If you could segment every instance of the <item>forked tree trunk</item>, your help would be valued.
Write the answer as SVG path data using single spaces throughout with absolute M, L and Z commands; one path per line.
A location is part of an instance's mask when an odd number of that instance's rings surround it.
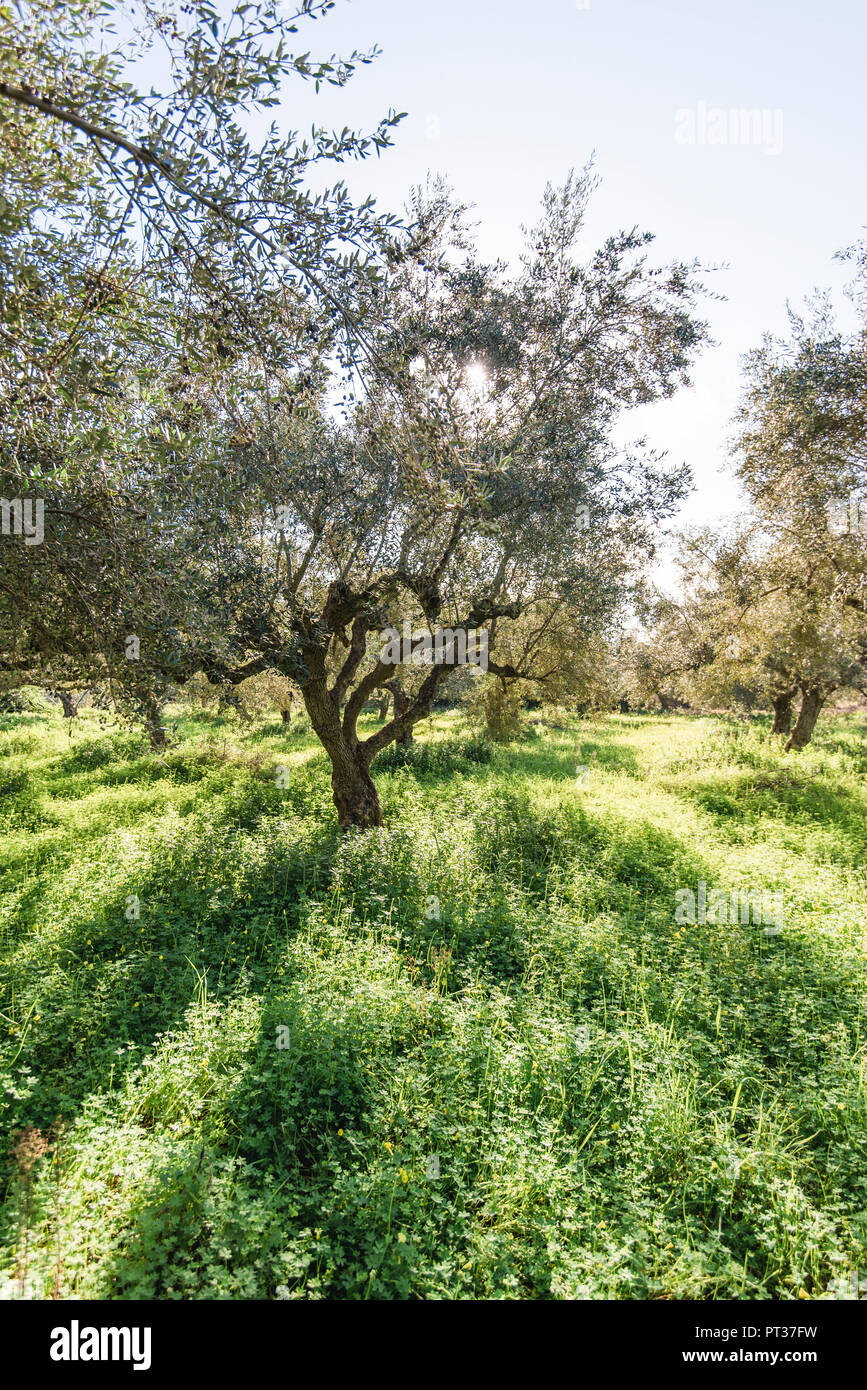
M 377 792 L 369 771 L 369 761 L 356 738 L 348 736 L 343 727 L 339 706 L 332 698 L 323 677 L 302 687 L 302 697 L 313 727 L 331 761 L 333 798 L 341 828 L 357 827 L 366 829 L 381 826 L 383 822 L 382 812 Z
M 795 691 L 792 689 L 779 693 L 774 697 L 772 706 L 773 710 L 773 720 L 770 733 L 774 735 L 788 735 L 791 729 L 792 717 L 792 708 Z
M 820 687 L 803 688 L 801 705 L 796 723 L 785 745 L 785 751 L 798 751 L 810 743 L 815 726 L 824 701 L 824 696 Z
M 375 689 L 384 687 L 380 677 L 381 663 L 347 695 L 364 653 L 370 620 L 362 613 L 356 617 L 344 665 L 330 687 L 326 662 L 326 650 L 317 634 L 311 636 L 301 645 L 307 676 L 301 684 L 302 698 L 314 730 L 331 761 L 333 797 L 341 828 L 375 829 L 384 823 L 378 795 L 369 770 L 373 758 L 397 735 L 408 742 L 413 725 L 428 714 L 446 667 L 434 664 L 412 701 L 397 682 L 385 682 L 395 701 L 395 718 L 361 743 L 356 730 L 358 717 Z M 335 620 L 340 628 L 346 624 L 339 605 L 345 598 L 345 586 L 332 586 L 335 597 Z

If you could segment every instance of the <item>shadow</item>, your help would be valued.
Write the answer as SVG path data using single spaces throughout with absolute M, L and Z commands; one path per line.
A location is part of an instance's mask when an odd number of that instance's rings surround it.
M 28 1020 L 7 1042 L 19 1068 L 27 1066 L 40 1085 L 13 1103 L 6 1117 L 8 1127 L 49 1126 L 61 1113 L 66 1121 L 79 1113 L 88 1096 L 116 1083 L 162 1033 L 176 1025 L 198 993 L 197 973 L 206 973 L 212 990 L 230 993 L 243 977 L 254 984 L 268 974 L 263 959 L 269 937 L 291 931 L 307 898 L 327 886 L 340 835 L 320 805 L 311 814 L 300 786 L 280 793 L 273 784 L 235 777 L 189 815 L 182 834 L 152 855 L 148 870 L 132 867 L 122 889 L 104 894 L 95 878 L 74 888 L 68 909 L 56 905 L 68 895 L 63 883 L 66 853 L 58 860 L 56 845 L 46 854 L 47 882 L 37 874 L 18 898 L 14 936 L 7 932 L 3 978 L 15 989 L 18 1015 Z M 127 918 L 131 895 L 137 899 L 138 917 Z M 42 922 L 53 914 L 57 927 L 46 932 Z M 251 837 L 256 852 L 245 853 L 246 837 Z
M 819 826 L 834 826 L 836 843 L 832 846 L 823 845 L 822 853 L 841 863 L 862 864 L 867 856 L 867 812 L 863 799 L 848 789 L 831 785 L 820 777 L 805 777 L 795 772 L 748 772 L 715 780 L 706 778 L 666 787 L 670 793 L 682 799 L 692 801 L 708 814 L 723 822 L 742 827 L 763 820 L 777 821 L 787 825 L 802 825 L 806 822 Z
M 239 1081 L 222 1095 L 216 1111 L 203 1115 L 196 1135 L 161 1147 L 126 1214 L 128 1229 L 123 1248 L 113 1256 L 109 1277 L 112 1298 L 231 1297 L 274 1297 L 278 1283 L 315 1275 L 316 1258 L 334 1258 L 329 1236 L 339 1225 L 341 1246 L 353 1248 L 353 1265 L 364 1248 L 382 1241 L 389 1187 L 400 1186 L 395 1160 L 382 1175 L 384 1201 L 374 1221 L 362 1185 L 349 1177 L 354 1155 L 343 1138 L 351 1133 L 356 1146 L 372 1138 L 376 1122 L 370 1111 L 370 1020 L 362 1008 L 344 1018 L 343 1010 L 316 1005 L 303 981 L 285 977 L 257 996 L 262 1008 L 261 1029 L 246 1053 Z M 156 1100 L 140 1111 L 140 1124 L 165 1130 L 164 1117 Z M 372 1251 L 360 1262 L 359 1287 L 347 1296 L 364 1295 L 368 1269 L 376 1257 Z M 311 1271 L 303 1257 L 290 1260 L 285 1252 L 294 1244 L 309 1248 Z M 189 1272 L 188 1287 L 179 1287 L 179 1270 Z M 379 1135 L 373 1143 L 386 1159 Z
M 785 1083 L 798 1095 L 787 1120 L 806 1146 L 829 1147 L 830 1122 L 817 1121 L 841 1023 L 855 1035 L 861 1005 L 852 970 L 833 958 L 828 943 L 792 928 L 765 938 L 761 924 L 698 924 L 676 931 L 676 891 L 716 882 L 712 864 L 662 824 L 588 811 L 576 795 L 537 804 L 520 777 L 574 780 L 575 754 L 523 745 L 497 754 L 496 768 L 511 775 L 464 803 L 465 828 L 446 852 L 436 841 L 452 814 L 450 801 L 432 802 L 424 820 L 342 837 L 335 824 L 324 762 L 282 794 L 238 767 L 219 771 L 206 796 L 119 891 L 100 892 L 98 846 L 85 845 L 91 877 L 65 883 L 68 861 L 58 854 L 55 880 L 27 887 L 21 900 L 19 942 L 6 971 L 33 1018 L 7 1043 L 16 1065 L 9 1128 L 73 1119 L 99 1101 L 107 1117 L 92 1144 L 111 1156 L 136 1142 L 135 1191 L 108 1253 L 110 1298 L 262 1297 L 284 1283 L 313 1297 L 365 1297 L 369 1271 L 389 1268 L 393 1291 L 409 1287 L 395 1233 L 403 1219 L 440 1259 L 480 1234 L 479 1152 L 500 1121 L 534 1154 L 540 1113 L 568 1146 L 587 1133 L 589 1113 L 642 1121 L 641 1092 L 662 1076 L 691 1088 L 691 1123 L 732 1113 L 731 1128 L 746 1140 L 770 1113 L 764 1090 Z M 230 1035 L 234 1004 L 258 1016 L 230 1084 L 218 1089 L 204 1070 L 192 1080 L 185 1048 L 221 1025 Z M 417 1186 L 404 1218 L 402 1168 L 435 1147 L 459 1126 L 468 1155 L 460 1182 L 448 1175 L 440 1189 Z M 562 1064 L 551 1049 L 533 1075 L 532 1030 L 567 1030 L 591 1019 L 608 1058 L 598 1076 L 582 1073 L 564 1035 Z M 712 1228 L 716 1211 L 673 1165 L 652 1189 L 654 1201 L 672 1196 Z M 617 1136 L 583 1150 L 582 1161 L 601 1192 L 621 1158 Z M 465 764 L 417 775 L 457 783 L 495 770 L 461 755 Z M 585 739 L 600 765 L 631 772 L 630 751 Z M 497 1082 L 515 1109 L 491 1114 L 496 1022 L 504 1039 Z M 167 1050 L 160 1086 L 142 1087 L 135 1075 L 144 1057 Z M 136 1102 L 126 1113 L 105 1098 L 126 1082 Z M 124 916 L 127 890 L 142 900 L 139 920 Z M 426 898 L 439 892 L 437 918 L 425 915 Z M 742 1100 L 735 1121 L 731 1095 L 743 1082 Z M 306 933 L 294 957 L 288 949 L 302 927 Z M 30 1094 L 22 1067 L 40 1083 Z
M 311 976 L 288 970 L 254 988 L 263 1016 L 239 1077 L 212 1112 L 203 1109 L 195 1137 L 154 1148 L 153 1166 L 128 1212 L 129 1232 L 113 1262 L 111 1297 L 271 1297 L 284 1282 L 296 1296 L 365 1297 L 367 1272 L 387 1270 L 401 1288 L 395 1228 L 427 1233 L 432 1248 L 454 1249 L 458 1222 L 477 1219 L 472 1170 L 431 1193 L 418 1182 L 404 1212 L 401 1173 L 436 1146 L 437 1113 L 426 1114 L 422 1100 L 444 1062 L 420 1055 L 413 992 L 435 1031 L 431 973 L 409 969 L 409 962 L 448 944 L 457 974 L 450 993 L 482 978 L 514 999 L 520 982 L 530 998 L 549 989 L 575 999 L 576 1017 L 605 1020 L 607 1056 L 595 1093 L 573 1086 L 556 1102 L 541 1077 L 520 1082 L 522 1103 L 533 1112 L 555 1105 L 564 1143 L 587 1132 L 587 1114 L 614 1104 L 625 1125 L 634 1107 L 625 1036 L 632 1036 L 639 1086 L 665 1064 L 687 1077 L 700 1057 L 701 1083 L 693 1105 L 717 1115 L 722 1095 L 730 1108 L 734 1074 L 745 1081 L 736 1132 L 747 1144 L 767 1087 L 787 1082 L 809 1093 L 830 1050 L 815 1039 L 841 1019 L 855 1026 L 860 1005 L 851 981 L 829 977 L 827 960 L 804 938 L 764 938 L 760 925 L 695 925 L 686 940 L 673 932 L 673 889 L 714 877 L 705 861 L 659 827 L 590 816 L 577 806 L 558 818 L 534 813 L 526 799 L 508 793 L 496 802 L 474 845 L 488 856 L 477 868 L 500 887 L 482 904 L 448 910 L 438 924 L 403 921 L 397 947 L 405 967 L 389 993 L 351 987 L 351 972 L 332 989 L 325 963 L 340 950 L 349 973 L 355 951 L 377 931 L 362 877 L 343 874 L 339 899 L 352 907 L 322 920 L 323 955 Z M 483 1092 L 490 1065 L 490 1030 L 465 1038 L 462 1023 L 447 1091 L 460 1114 Z M 591 878 L 584 900 L 528 894 L 533 866 L 556 858 L 584 867 Z M 383 1128 L 376 1094 L 385 1077 L 398 1082 L 405 1066 L 408 1087 L 403 1128 Z M 658 1180 L 660 1194 L 675 1194 L 696 1221 L 714 1214 L 700 1190 L 669 1175 Z M 645 1057 L 634 1034 L 636 981 L 640 980 L 642 1028 L 670 1032 L 663 1056 Z M 608 1181 L 616 1154 L 609 1144 L 589 1148 L 582 1161 L 593 1180 Z M 734 1209 L 719 1210 L 728 1241 L 752 1248 L 760 1243 Z M 157 1094 L 140 1110 L 140 1124 L 165 1128 L 166 1115 Z M 816 1011 L 809 1041 L 797 1016 L 807 997 Z M 390 869 L 399 881 L 406 846 L 398 842 Z M 799 1134 L 808 1142 L 815 1118 L 804 1106 Z M 234 1280 L 236 1267 L 254 1281 L 252 1291 Z M 325 944 L 343 923 L 343 944 Z M 190 1287 L 180 1287 L 178 1270 L 190 1270 Z M 495 949 L 482 951 L 481 931 Z

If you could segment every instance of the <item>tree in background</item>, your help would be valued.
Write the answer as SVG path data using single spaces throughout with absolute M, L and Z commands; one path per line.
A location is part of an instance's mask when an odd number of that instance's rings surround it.
M 867 683 L 867 325 L 848 339 L 837 330 L 828 304 L 820 299 L 806 318 L 791 315 L 792 341 L 786 345 L 768 339 L 749 360 L 738 442 L 739 476 L 755 509 L 758 530 L 754 545 L 755 593 L 751 609 L 752 641 L 778 679 L 774 725 L 783 732 L 795 690 L 800 694 L 800 710 L 785 747 L 796 750 L 809 743 L 821 708 L 835 691 L 849 687 L 863 692 Z M 852 296 L 862 303 L 863 288 L 857 280 Z
M 827 299 L 818 298 L 807 316 L 791 315 L 791 341 L 767 340 L 748 358 L 736 449 L 739 475 L 753 509 L 722 537 L 709 528 L 679 537 L 680 580 L 676 599 L 658 595 L 649 611 L 647 635 L 632 638 L 623 649 L 630 681 L 644 699 L 652 693 L 665 705 L 672 688 L 700 704 L 741 701 L 773 710 L 772 734 L 786 738 L 785 749 L 795 751 L 809 744 L 821 709 L 835 692 L 848 689 L 867 694 L 867 327 L 847 337 L 838 331 Z M 859 271 L 849 292 L 863 314 L 866 309 L 863 246 L 848 253 Z

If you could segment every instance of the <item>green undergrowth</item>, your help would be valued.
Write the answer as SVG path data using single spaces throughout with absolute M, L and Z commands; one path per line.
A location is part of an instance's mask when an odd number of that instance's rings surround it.
M 100 715 L 0 714 L 0 919 L 5 1288 L 6 1297 L 382 1299 L 425 1298 L 821 1298 L 866 1273 L 867 1153 L 864 1029 L 867 727 L 855 717 L 824 722 L 812 747 L 795 758 L 770 745 L 762 721 L 640 716 L 536 723 L 518 743 L 493 747 L 450 714 L 435 715 L 407 748 L 387 748 L 372 765 L 385 810 L 385 829 L 341 834 L 334 819 L 328 763 L 305 724 L 243 724 L 177 710 L 171 747 L 162 754 Z M 760 923 L 678 923 L 675 893 L 700 883 L 784 895 L 784 928 L 770 935 Z

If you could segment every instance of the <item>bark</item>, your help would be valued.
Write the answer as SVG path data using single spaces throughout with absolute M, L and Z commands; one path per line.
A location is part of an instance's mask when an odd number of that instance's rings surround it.
M 773 710 L 773 720 L 771 730 L 771 735 L 788 735 L 791 728 L 793 710 L 792 708 L 795 690 L 791 689 L 779 693 L 774 697 L 772 706 Z
M 785 751 L 798 751 L 809 744 L 820 712 L 826 698 L 818 686 L 802 688 L 802 700 L 796 723 L 785 745 Z
M 390 681 L 386 687 L 391 693 L 394 699 L 394 706 L 395 718 L 400 718 L 408 711 L 411 701 L 397 681 Z M 410 727 L 396 738 L 397 743 L 407 745 L 412 742 L 412 728 Z
M 145 726 L 152 749 L 161 749 L 167 746 L 167 739 L 166 732 L 161 722 L 159 707 L 155 701 L 149 701 L 145 708 Z
M 338 754 L 329 750 L 332 763 L 332 781 L 333 797 L 340 826 L 345 829 L 352 826 L 367 828 L 381 826 L 383 822 L 382 812 L 376 788 L 370 775 L 367 763 L 359 748 L 352 750 L 348 746 Z
M 449 668 L 435 662 L 411 698 L 394 678 L 394 665 L 381 659 L 352 687 L 366 652 L 371 617 L 363 608 L 364 595 L 353 595 L 345 584 L 333 583 L 319 624 L 300 617 L 296 626 L 301 639 L 298 652 L 305 674 L 300 690 L 314 730 L 331 761 L 333 797 L 340 826 L 366 828 L 382 826 L 383 817 L 376 789 L 369 770 L 375 755 L 394 740 L 409 742 L 414 725 L 429 713 L 439 685 Z M 395 716 L 362 742 L 357 736 L 357 722 L 362 710 L 371 697 L 381 698 L 382 689 L 389 689 L 395 700 Z M 323 642 L 322 627 L 333 634 L 343 634 L 340 644 L 347 653 L 342 666 L 330 688 L 327 661 L 329 642 Z M 463 625 L 477 627 L 489 614 L 482 612 L 478 620 Z M 346 628 L 351 622 L 351 636 L 347 641 Z
M 243 714 L 243 707 L 239 696 L 231 689 L 227 687 L 223 687 L 220 692 L 218 704 L 218 712 L 223 714 L 228 710 L 233 710 L 240 714 Z
M 323 662 L 319 653 L 314 653 L 319 669 L 315 677 L 302 687 L 302 696 L 313 727 L 331 761 L 333 798 L 341 828 L 357 827 L 366 829 L 382 825 L 383 819 L 377 791 L 368 769 L 372 756 L 361 746 L 354 732 L 354 720 L 341 722 L 340 707 L 334 692 L 328 690 Z

